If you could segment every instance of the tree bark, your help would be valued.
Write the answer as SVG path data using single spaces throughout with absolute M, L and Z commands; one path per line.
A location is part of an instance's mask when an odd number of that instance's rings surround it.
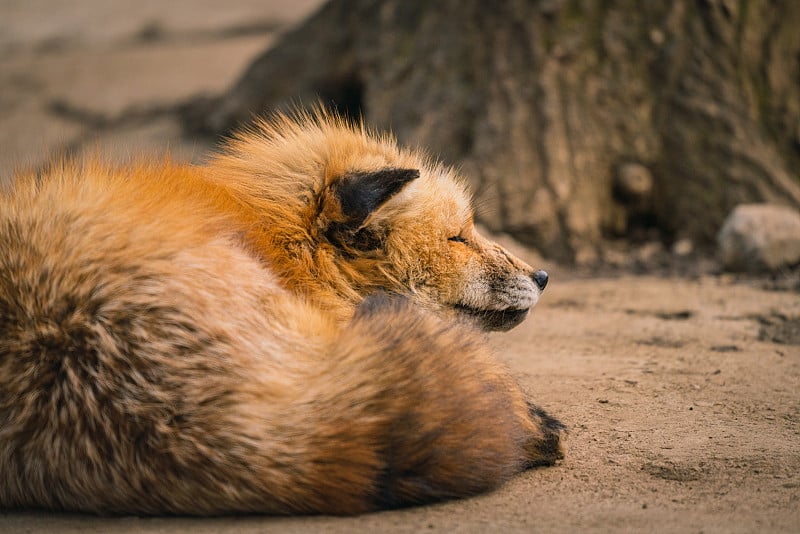
M 460 165 L 475 190 L 479 219 L 493 230 L 504 231 L 558 259 L 585 262 L 599 258 L 604 238 L 656 236 L 668 243 L 686 237 L 701 245 L 711 243 L 727 212 L 741 202 L 777 202 L 800 208 L 800 18 L 800 3 L 790 0 L 676 0 L 661 2 L 622 0 L 506 0 L 490 4 L 476 0 L 334 0 L 255 61 L 233 89 L 223 96 L 194 106 L 186 115 L 188 127 L 221 134 L 260 112 L 299 103 L 314 104 L 318 99 L 346 113 L 363 115 L 367 123 L 394 131 L 402 143 L 426 147 L 448 163 Z

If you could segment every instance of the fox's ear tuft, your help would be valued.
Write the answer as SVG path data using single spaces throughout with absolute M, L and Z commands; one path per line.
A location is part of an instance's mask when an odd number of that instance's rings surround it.
M 369 215 L 401 190 L 409 183 L 421 176 L 418 169 L 387 168 L 371 172 L 353 172 L 342 177 L 334 186 L 333 191 L 348 225 L 359 226 L 366 220 Z

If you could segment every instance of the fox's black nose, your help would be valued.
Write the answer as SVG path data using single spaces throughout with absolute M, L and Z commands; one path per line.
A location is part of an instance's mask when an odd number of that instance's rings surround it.
M 535 283 L 539 288 L 540 290 L 544 290 L 548 282 L 548 274 L 543 270 L 538 270 L 533 273 L 532 278 Z

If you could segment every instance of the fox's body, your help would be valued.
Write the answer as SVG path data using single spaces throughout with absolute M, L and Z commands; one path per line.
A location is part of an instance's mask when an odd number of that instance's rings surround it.
M 513 327 L 535 303 L 546 278 L 474 232 L 467 194 L 450 170 L 432 165 L 416 153 L 399 150 L 390 139 L 373 137 L 326 117 L 265 122 L 231 142 L 224 154 L 201 167 L 160 164 L 117 169 L 95 163 L 55 165 L 41 176 L 19 177 L 0 203 L 0 507 L 37 507 L 105 512 L 214 514 L 241 511 L 276 513 L 353 513 L 474 494 L 492 488 L 526 467 L 554 462 L 561 455 L 561 425 L 529 403 L 516 384 L 488 352 L 479 333 L 451 316 L 468 316 L 495 330 Z

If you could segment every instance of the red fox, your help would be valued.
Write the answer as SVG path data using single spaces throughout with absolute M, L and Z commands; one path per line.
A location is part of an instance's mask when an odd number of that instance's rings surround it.
M 493 357 L 479 330 L 506 330 L 521 322 L 546 286 L 547 277 L 475 232 L 467 190 L 455 172 L 414 151 L 399 148 L 394 140 L 320 112 L 261 121 L 236 136 L 205 166 L 158 162 L 117 168 L 94 161 L 55 164 L 38 175 L 20 175 L 0 200 L 0 507 L 143 514 L 304 513 L 352 514 L 466 496 L 493 489 L 527 467 L 552 464 L 563 456 L 564 425 L 531 403 L 505 369 Z

